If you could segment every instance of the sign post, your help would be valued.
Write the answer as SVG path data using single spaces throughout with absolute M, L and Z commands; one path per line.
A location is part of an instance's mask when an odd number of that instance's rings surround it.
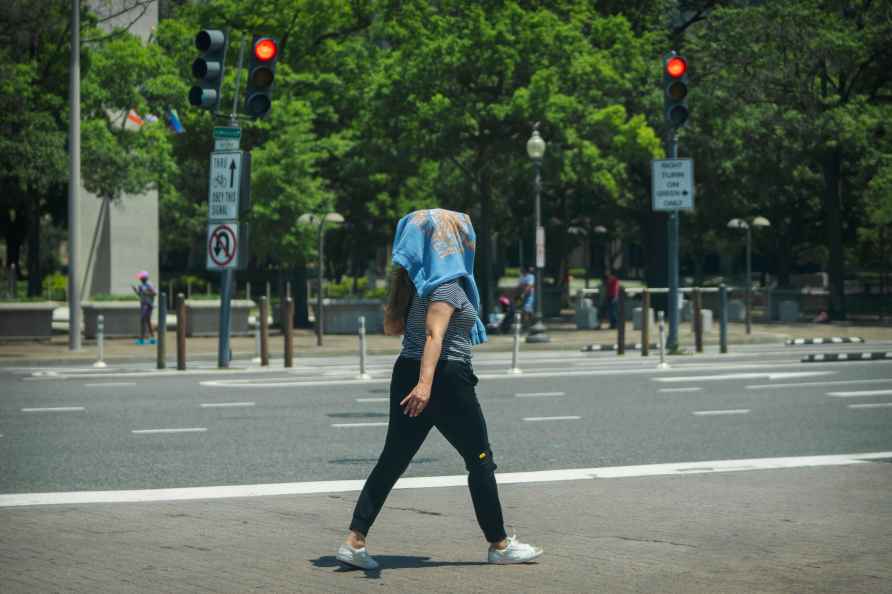
M 669 329 L 666 347 L 671 352 L 678 350 L 679 298 L 679 222 L 680 210 L 694 210 L 694 192 L 693 159 L 677 159 L 677 139 L 674 129 L 670 138 L 670 159 L 652 161 L 652 198 L 654 211 L 666 211 L 670 213 L 668 232 L 668 243 L 667 250 L 669 279 L 668 312 Z

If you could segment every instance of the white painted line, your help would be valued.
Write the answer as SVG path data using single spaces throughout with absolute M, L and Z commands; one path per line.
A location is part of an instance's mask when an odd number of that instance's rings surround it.
M 538 397 L 554 397 L 563 396 L 567 393 L 563 392 L 533 392 L 531 393 L 516 393 L 515 396 L 519 398 Z
M 701 387 L 682 387 L 680 388 L 662 388 L 658 391 L 662 393 L 687 392 L 695 392 L 703 390 Z
M 831 397 L 848 398 L 865 397 L 883 395 L 892 395 L 892 390 L 868 390 L 864 391 L 850 391 L 830 392 L 826 394 Z
M 751 385 L 746 386 L 746 389 L 753 390 L 787 388 L 810 387 L 822 387 L 832 385 L 863 384 L 892 383 L 892 378 L 888 379 L 867 379 L 845 380 L 818 382 L 805 382 L 791 383 L 773 384 Z
M 725 409 L 723 410 L 715 410 L 695 411 L 691 413 L 694 415 L 700 416 L 723 415 L 744 414 L 748 414 L 750 411 L 750 409 Z
M 132 434 L 158 434 L 177 433 L 200 432 L 206 432 L 207 428 L 196 427 L 194 428 L 174 428 L 154 429 L 132 430 Z
M 848 405 L 848 408 L 856 409 L 867 408 L 879 408 L 892 407 L 892 402 L 886 402 L 882 403 L 874 403 L 852 404 Z
M 521 420 L 531 422 L 546 421 L 569 420 L 579 420 L 582 418 L 579 416 L 555 416 L 551 417 L 526 417 Z
M 251 407 L 255 406 L 255 402 L 223 402 L 219 403 L 204 403 L 200 404 L 200 408 L 237 407 Z
M 108 491 L 84 491 L 0 494 L 0 507 L 10 507 L 42 505 L 199 500 L 280 495 L 300 495 L 351 492 L 359 492 L 365 484 L 365 479 L 243 485 Z M 892 451 L 831 455 L 686 462 L 606 467 L 578 468 L 496 474 L 497 482 L 502 485 L 525 483 L 673 475 L 851 465 L 868 463 L 872 460 L 892 457 Z M 458 475 L 400 478 L 394 489 L 410 489 L 467 486 L 467 473 Z
M 379 402 L 388 402 L 390 398 L 382 397 L 370 397 L 366 398 L 356 398 L 356 402 L 364 403 Z
M 750 379 L 767 377 L 769 380 L 802 377 L 822 376 L 839 373 L 836 371 L 813 371 L 811 372 L 764 372 L 732 373 L 716 375 L 669 377 L 652 378 L 653 381 L 678 383 L 683 382 L 712 381 L 716 381 L 740 379 Z
M 337 428 L 367 427 L 387 426 L 389 422 L 361 422 L 357 423 L 337 423 L 331 424 L 332 427 Z
M 78 411 L 86 411 L 85 407 L 75 406 L 70 406 L 66 407 L 55 407 L 33 408 L 22 408 L 20 412 L 55 412 Z
M 100 383 L 90 383 L 84 384 L 84 387 L 117 387 L 134 386 L 138 385 L 134 382 L 104 382 Z

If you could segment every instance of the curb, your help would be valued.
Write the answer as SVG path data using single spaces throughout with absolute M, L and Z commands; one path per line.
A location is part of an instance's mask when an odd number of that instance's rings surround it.
M 819 337 L 817 338 L 801 338 L 789 339 L 784 342 L 788 346 L 809 345 L 816 344 L 832 344 L 855 343 L 863 343 L 867 341 L 860 337 Z
M 872 360 L 892 360 L 892 352 L 856 352 L 854 353 L 844 353 L 812 354 L 801 359 L 801 363 L 820 362 L 857 361 Z
M 583 347 L 579 350 L 582 352 L 590 352 L 613 351 L 617 350 L 617 344 L 592 344 Z M 643 344 L 639 343 L 629 343 L 625 345 L 625 350 L 641 350 Z M 649 348 L 655 350 L 659 348 L 658 343 L 652 343 Z

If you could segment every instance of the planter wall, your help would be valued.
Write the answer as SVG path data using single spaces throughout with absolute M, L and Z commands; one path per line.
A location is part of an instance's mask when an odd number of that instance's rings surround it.
M 109 301 L 107 302 L 83 302 L 82 306 L 85 338 L 94 339 L 97 334 L 98 316 L 103 315 L 104 337 L 134 337 L 140 335 L 140 306 L 138 301 Z
M 52 335 L 52 323 L 53 311 L 60 305 L 52 302 L 35 302 L 31 303 L 0 303 L 0 338 L 39 339 L 49 339 Z
M 215 336 L 219 335 L 220 301 L 186 300 L 186 333 L 188 337 L 199 336 Z M 250 300 L 231 300 L 230 335 L 249 335 L 253 334 L 248 321 L 250 310 L 256 306 L 255 302 Z
M 383 300 L 361 299 L 323 299 L 324 334 L 358 334 L 358 320 L 359 316 L 365 316 L 366 332 L 370 334 L 383 334 L 384 304 Z M 310 305 L 315 317 L 316 304 L 314 300 Z

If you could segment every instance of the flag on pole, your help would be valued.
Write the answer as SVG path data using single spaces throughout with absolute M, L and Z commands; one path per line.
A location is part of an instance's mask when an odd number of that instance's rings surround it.
M 166 113 L 167 122 L 169 126 L 176 134 L 180 134 L 185 132 L 185 129 L 182 124 L 175 109 L 169 109 Z

